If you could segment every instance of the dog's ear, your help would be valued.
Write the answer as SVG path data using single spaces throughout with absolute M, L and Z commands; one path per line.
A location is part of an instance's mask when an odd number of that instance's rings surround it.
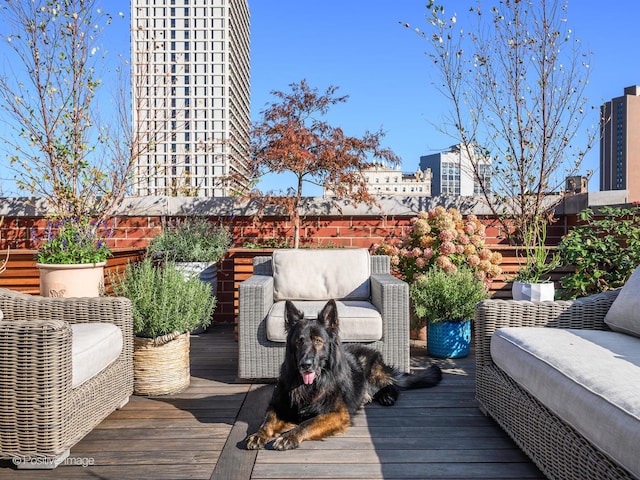
M 285 320 L 285 330 L 288 331 L 296 323 L 304 319 L 304 314 L 299 310 L 295 306 L 291 301 L 287 300 L 285 303 L 285 310 L 284 314 Z
M 320 312 L 318 316 L 318 320 L 324 324 L 327 329 L 338 330 L 339 323 L 338 319 L 337 306 L 335 300 L 331 299 L 327 303 Z

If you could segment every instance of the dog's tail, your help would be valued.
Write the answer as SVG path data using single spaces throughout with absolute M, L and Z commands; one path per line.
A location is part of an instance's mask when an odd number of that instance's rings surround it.
M 417 370 L 410 374 L 401 372 L 397 372 L 394 376 L 394 382 L 397 387 L 401 389 L 408 389 L 429 388 L 438 385 L 442 379 L 442 372 L 439 366 L 434 364 L 423 370 Z

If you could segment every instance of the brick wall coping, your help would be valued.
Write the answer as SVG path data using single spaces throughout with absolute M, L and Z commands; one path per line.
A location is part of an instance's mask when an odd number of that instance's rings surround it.
M 380 197 L 380 207 L 372 207 L 362 204 L 354 206 L 343 200 L 340 209 L 333 207 L 325 197 L 303 197 L 303 215 L 314 216 L 382 216 L 411 216 L 420 211 L 429 210 L 439 205 L 458 208 L 463 214 L 490 215 L 489 210 L 479 197 Z M 122 217 L 157 216 L 181 216 L 192 215 L 238 217 L 253 216 L 257 211 L 256 204 L 252 202 L 244 202 L 231 198 L 210 198 L 152 196 L 148 197 L 126 197 L 113 215 Z M 607 191 L 565 196 L 556 209 L 556 214 L 575 214 L 588 207 L 627 204 L 628 191 Z M 14 197 L 12 198 L 0 198 L 0 216 L 15 217 L 45 217 L 48 209 L 41 198 Z M 272 209 L 265 212 L 266 215 L 278 215 L 282 213 Z

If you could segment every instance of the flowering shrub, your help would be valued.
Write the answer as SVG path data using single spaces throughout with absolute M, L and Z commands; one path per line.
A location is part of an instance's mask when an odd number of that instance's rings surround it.
M 428 212 L 421 212 L 411 220 L 412 228 L 407 236 L 398 240 L 394 243 L 373 246 L 373 253 L 390 256 L 392 268 L 406 281 L 410 284 L 425 274 L 433 266 L 449 273 L 457 271 L 458 267 L 467 266 L 475 273 L 476 278 L 487 281 L 494 278 L 501 273 L 502 255 L 485 247 L 485 227 L 474 214 L 464 218 L 454 207 L 447 210 L 440 206 Z
M 111 253 L 105 242 L 99 233 L 100 225 L 92 223 L 85 219 L 80 219 L 61 222 L 49 222 L 36 257 L 37 263 L 48 264 L 70 264 L 97 263 L 104 262 Z

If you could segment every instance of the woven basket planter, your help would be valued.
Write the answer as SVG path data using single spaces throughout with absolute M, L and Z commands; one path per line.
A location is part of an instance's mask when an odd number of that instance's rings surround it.
M 465 357 L 470 354 L 471 331 L 471 320 L 457 322 L 445 321 L 429 323 L 427 329 L 427 346 L 428 354 L 434 357 L 443 358 L 460 358 Z
M 190 366 L 189 362 L 190 342 L 190 336 L 188 332 L 180 335 L 174 334 L 154 339 L 134 337 L 134 393 L 140 395 L 165 395 L 179 392 L 187 388 L 190 383 Z

